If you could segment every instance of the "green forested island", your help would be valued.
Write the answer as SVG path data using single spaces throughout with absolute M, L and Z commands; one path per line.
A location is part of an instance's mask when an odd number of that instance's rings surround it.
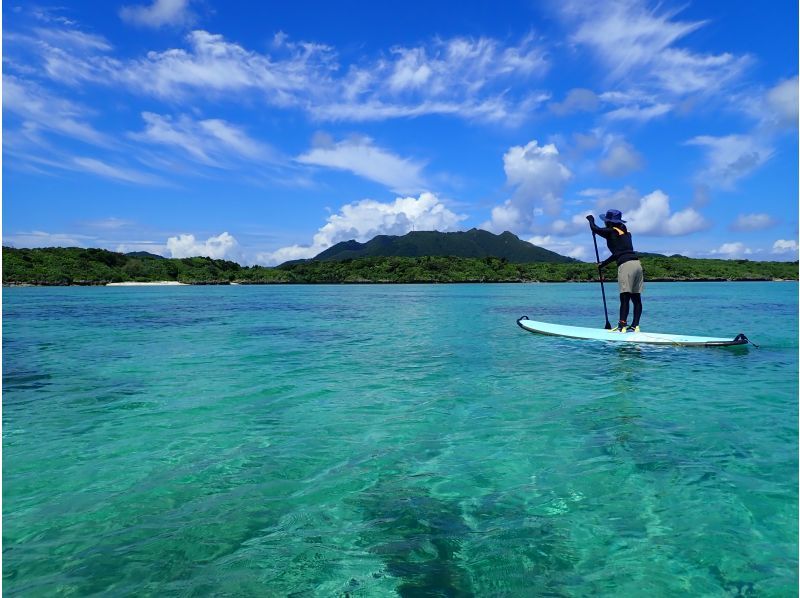
M 438 256 L 402 257 L 394 256 L 372 257 L 334 261 L 308 261 L 289 263 L 276 267 L 242 266 L 234 262 L 201 257 L 170 259 L 145 253 L 125 254 L 99 249 L 65 248 L 20 249 L 3 247 L 3 285 L 100 285 L 112 282 L 139 282 L 172 281 L 195 284 L 417 283 L 512 282 L 574 282 L 598 280 L 596 266 L 590 263 L 515 263 L 496 257 L 470 258 Z M 647 281 L 798 280 L 798 262 L 760 262 L 745 260 L 696 259 L 681 257 L 642 256 Z M 610 267 L 604 272 L 607 279 L 616 279 L 616 268 Z
M 337 261 L 370 257 L 450 257 L 477 258 L 496 257 L 512 263 L 536 263 L 541 262 L 564 263 L 577 263 L 574 258 L 567 257 L 525 241 L 508 231 L 498 234 L 474 228 L 467 231 L 448 232 L 434 231 L 413 231 L 401 236 L 391 235 L 379 235 L 364 243 L 353 240 L 338 243 L 323 251 L 314 257 L 313 261 Z

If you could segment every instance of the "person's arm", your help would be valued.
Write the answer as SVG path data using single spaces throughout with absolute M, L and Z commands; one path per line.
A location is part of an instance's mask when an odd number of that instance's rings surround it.
M 601 228 L 596 226 L 594 222 L 594 215 L 587 215 L 586 217 L 589 222 L 592 232 L 599 235 L 604 238 L 608 238 L 608 235 L 610 231 L 606 228 Z M 614 258 L 613 254 L 603 261 L 597 264 L 600 270 L 608 265 Z
M 602 269 L 608 266 L 611 262 L 615 260 L 613 253 L 612 255 L 607 258 L 604 260 L 599 264 L 599 268 Z
M 599 227 L 595 225 L 595 220 L 593 215 L 589 215 L 586 217 L 589 222 L 592 232 L 602 237 L 608 239 L 610 232 L 610 230 L 604 227 Z

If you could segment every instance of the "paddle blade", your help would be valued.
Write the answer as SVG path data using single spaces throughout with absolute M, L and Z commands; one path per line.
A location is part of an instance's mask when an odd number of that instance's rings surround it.
M 607 330 L 611 330 L 611 325 L 609 321 L 607 320 L 606 319 L 605 328 Z

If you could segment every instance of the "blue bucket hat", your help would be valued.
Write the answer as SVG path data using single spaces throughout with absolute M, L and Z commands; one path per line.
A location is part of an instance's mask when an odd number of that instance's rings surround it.
M 605 215 L 599 215 L 599 218 L 605 222 L 615 224 L 627 222 L 621 218 L 622 214 L 619 210 L 609 209 Z

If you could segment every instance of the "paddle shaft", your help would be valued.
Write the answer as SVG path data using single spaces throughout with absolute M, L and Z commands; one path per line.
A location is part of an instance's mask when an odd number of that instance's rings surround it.
M 604 282 L 602 272 L 600 265 L 599 254 L 596 238 L 596 235 L 594 231 L 592 231 L 594 245 L 598 267 L 603 303 L 606 322 L 605 323 L 605 329 L 611 329 L 611 327 L 608 316 L 606 297 L 604 289 Z

